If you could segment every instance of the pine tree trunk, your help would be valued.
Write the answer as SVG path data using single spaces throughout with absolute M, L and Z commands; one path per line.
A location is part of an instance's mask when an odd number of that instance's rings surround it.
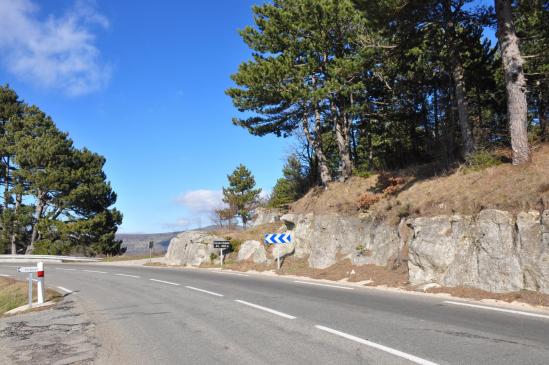
M 35 210 L 35 222 L 34 222 L 31 236 L 31 240 L 30 244 L 27 248 L 26 250 L 26 254 L 30 254 L 33 251 L 35 242 L 37 241 L 38 235 L 38 225 L 39 221 L 42 216 L 45 205 L 44 199 L 42 194 L 38 194 L 37 204 Z
M 337 142 L 340 160 L 340 174 L 342 180 L 346 180 L 351 177 L 352 173 L 352 164 L 349 141 L 349 131 L 347 119 L 346 117 L 341 117 L 336 119 L 336 140 Z
M 507 104 L 509 125 L 513 155 L 513 164 L 518 165 L 530 161 L 531 155 L 528 139 L 527 130 L 527 115 L 526 82 L 523 69 L 523 61 L 518 44 L 518 38 L 515 32 L 512 13 L 511 0 L 495 0 L 496 13 L 498 22 L 498 36 L 505 76 L 507 95 Z
M 323 186 L 327 186 L 330 181 L 331 183 L 331 175 L 327 164 L 327 160 L 325 155 L 322 149 L 322 145 L 320 140 L 321 136 L 320 113 L 315 107 L 315 136 L 312 136 L 309 129 L 309 123 L 306 117 L 304 117 L 302 125 L 305 136 L 308 142 L 313 148 L 315 156 L 317 157 L 320 175 L 321 183 Z
M 464 70 L 459 60 L 455 59 L 456 55 L 455 54 L 453 62 L 453 68 L 452 72 L 455 84 L 455 94 L 458 112 L 459 124 L 463 147 L 463 153 L 465 157 L 474 151 L 474 142 L 469 121 L 469 112 L 464 79 Z
M 11 246 L 11 252 L 12 256 L 17 254 L 16 249 L 17 233 L 19 230 L 18 216 L 20 207 L 22 202 L 22 194 L 16 194 L 16 199 L 14 211 L 14 217 L 15 215 L 13 226 L 13 230 L 11 234 L 10 240 Z
M 538 109 L 538 116 L 541 130 L 540 135 L 543 142 L 549 142 L 549 124 L 547 106 L 543 94 L 540 90 L 539 96 Z

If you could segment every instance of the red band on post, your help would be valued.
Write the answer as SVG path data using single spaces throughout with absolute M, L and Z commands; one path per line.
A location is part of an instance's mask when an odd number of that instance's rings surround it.
M 37 271 L 37 277 L 44 277 L 44 271 Z

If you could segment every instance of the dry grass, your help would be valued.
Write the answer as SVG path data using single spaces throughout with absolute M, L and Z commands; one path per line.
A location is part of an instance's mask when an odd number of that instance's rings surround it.
M 147 254 L 145 255 L 127 255 L 113 256 L 103 257 L 103 262 L 110 262 L 127 261 L 149 259 L 150 256 Z M 158 253 L 158 252 L 152 254 L 152 258 L 164 257 L 164 253 Z
M 489 208 L 505 210 L 515 213 L 531 209 L 540 210 L 549 209 L 549 144 L 535 146 L 532 163 L 522 166 L 514 166 L 508 163 L 471 172 L 464 168 L 459 168 L 448 174 L 441 176 L 430 176 L 424 172 L 431 166 L 423 166 L 394 173 L 401 176 L 398 182 L 399 189 L 391 189 L 391 193 L 369 206 L 368 211 L 380 217 L 386 218 L 395 223 L 403 216 L 431 216 L 456 213 L 467 214 L 477 214 L 480 210 Z M 311 213 L 320 214 L 327 213 L 358 214 L 358 204 L 364 195 L 383 191 L 383 176 L 376 175 L 366 179 L 354 177 L 346 182 L 334 182 L 326 190 L 314 189 L 290 207 L 293 213 Z
M 212 234 L 232 240 L 236 240 L 242 242 L 249 240 L 255 240 L 263 243 L 265 233 L 275 233 L 283 226 L 283 222 L 275 222 L 262 225 L 256 227 L 252 227 L 246 230 L 236 230 L 232 231 L 228 230 L 222 230 L 212 231 Z
M 0 315 L 1 315 L 10 310 L 26 304 L 28 303 L 28 283 L 25 281 L 18 281 L 13 279 L 0 277 Z M 59 293 L 50 289 L 46 289 L 46 301 L 56 300 L 62 297 Z M 36 298 L 36 283 L 33 287 L 33 298 Z

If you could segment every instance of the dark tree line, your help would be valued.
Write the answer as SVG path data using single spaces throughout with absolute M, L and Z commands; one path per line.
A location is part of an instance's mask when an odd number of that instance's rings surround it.
M 234 123 L 259 136 L 271 133 L 281 136 L 302 135 L 310 158 L 305 167 L 323 185 L 334 179 L 345 179 L 358 172 L 404 167 L 413 164 L 437 161 L 447 166 L 493 146 L 511 146 L 513 151 L 513 164 L 527 163 L 530 158 L 529 137 L 548 140 L 547 114 L 548 68 L 547 56 L 549 2 L 538 0 L 497 0 L 494 7 L 475 7 L 471 0 L 275 0 L 253 8 L 256 24 L 241 30 L 242 38 L 254 53 L 252 59 L 242 64 L 232 77 L 236 85 L 227 91 L 235 106 L 249 117 L 233 119 Z M 483 32 L 487 27 L 497 29 L 498 45 L 492 45 L 484 39 Z
M 115 254 L 119 252 L 121 242 L 115 239 L 116 228 L 122 221 L 122 213 L 111 207 L 116 201 L 116 195 L 112 190 L 103 170 L 105 158 L 86 149 L 77 149 L 67 134 L 58 129 L 52 119 L 37 107 L 25 104 L 9 86 L 0 86 L 0 185 L 2 196 L 0 207 L 0 252 L 58 254 L 78 253 L 83 254 Z

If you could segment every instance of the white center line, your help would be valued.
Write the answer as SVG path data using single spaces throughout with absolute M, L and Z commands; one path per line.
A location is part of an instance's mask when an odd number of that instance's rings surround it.
M 489 310 L 503 312 L 515 314 L 540 318 L 549 319 L 549 315 L 546 315 L 528 312 L 498 308 L 486 306 L 471 304 L 459 302 L 449 301 L 444 301 L 444 303 L 461 306 L 473 307 L 474 308 Z
M 76 269 L 62 268 L 54 268 L 58 270 L 71 271 L 76 271 Z
M 0 274 L 0 276 L 5 277 L 10 277 L 11 275 L 4 274 Z
M 132 275 L 118 273 L 114 275 L 126 277 L 136 278 L 140 278 L 140 276 Z
M 298 283 L 311 285 L 329 287 L 343 289 L 350 290 L 354 290 L 354 288 L 350 287 L 341 286 L 326 284 L 317 283 L 304 281 L 298 281 L 296 280 L 293 282 Z
M 350 340 L 363 344 L 394 355 L 411 361 L 417 364 L 424 365 L 438 365 L 435 363 L 421 358 L 386 346 L 375 343 L 352 335 L 319 325 L 314 325 L 317 329 L 337 335 Z
M 212 271 L 212 272 L 220 274 L 234 275 L 239 276 L 246 276 L 246 277 L 250 275 L 239 273 L 230 272 L 220 271 Z
M 186 286 L 186 288 L 197 291 L 209 294 L 216 296 L 223 297 L 224 295 L 209 291 L 193 287 L 189 286 Z
M 151 281 L 163 283 L 176 286 L 178 286 L 181 284 L 166 281 L 154 279 L 150 278 L 152 279 L 148 279 Z
M 74 292 L 66 288 L 60 286 L 56 287 L 63 291 L 69 294 L 73 293 Z
M 236 300 L 234 301 L 251 307 L 265 311 L 279 316 L 284 318 L 291 319 L 295 319 L 296 317 L 268 308 L 258 305 L 241 300 Z
M 83 271 L 91 273 L 94 273 L 107 274 L 107 272 L 100 271 L 90 270 L 83 270 Z

